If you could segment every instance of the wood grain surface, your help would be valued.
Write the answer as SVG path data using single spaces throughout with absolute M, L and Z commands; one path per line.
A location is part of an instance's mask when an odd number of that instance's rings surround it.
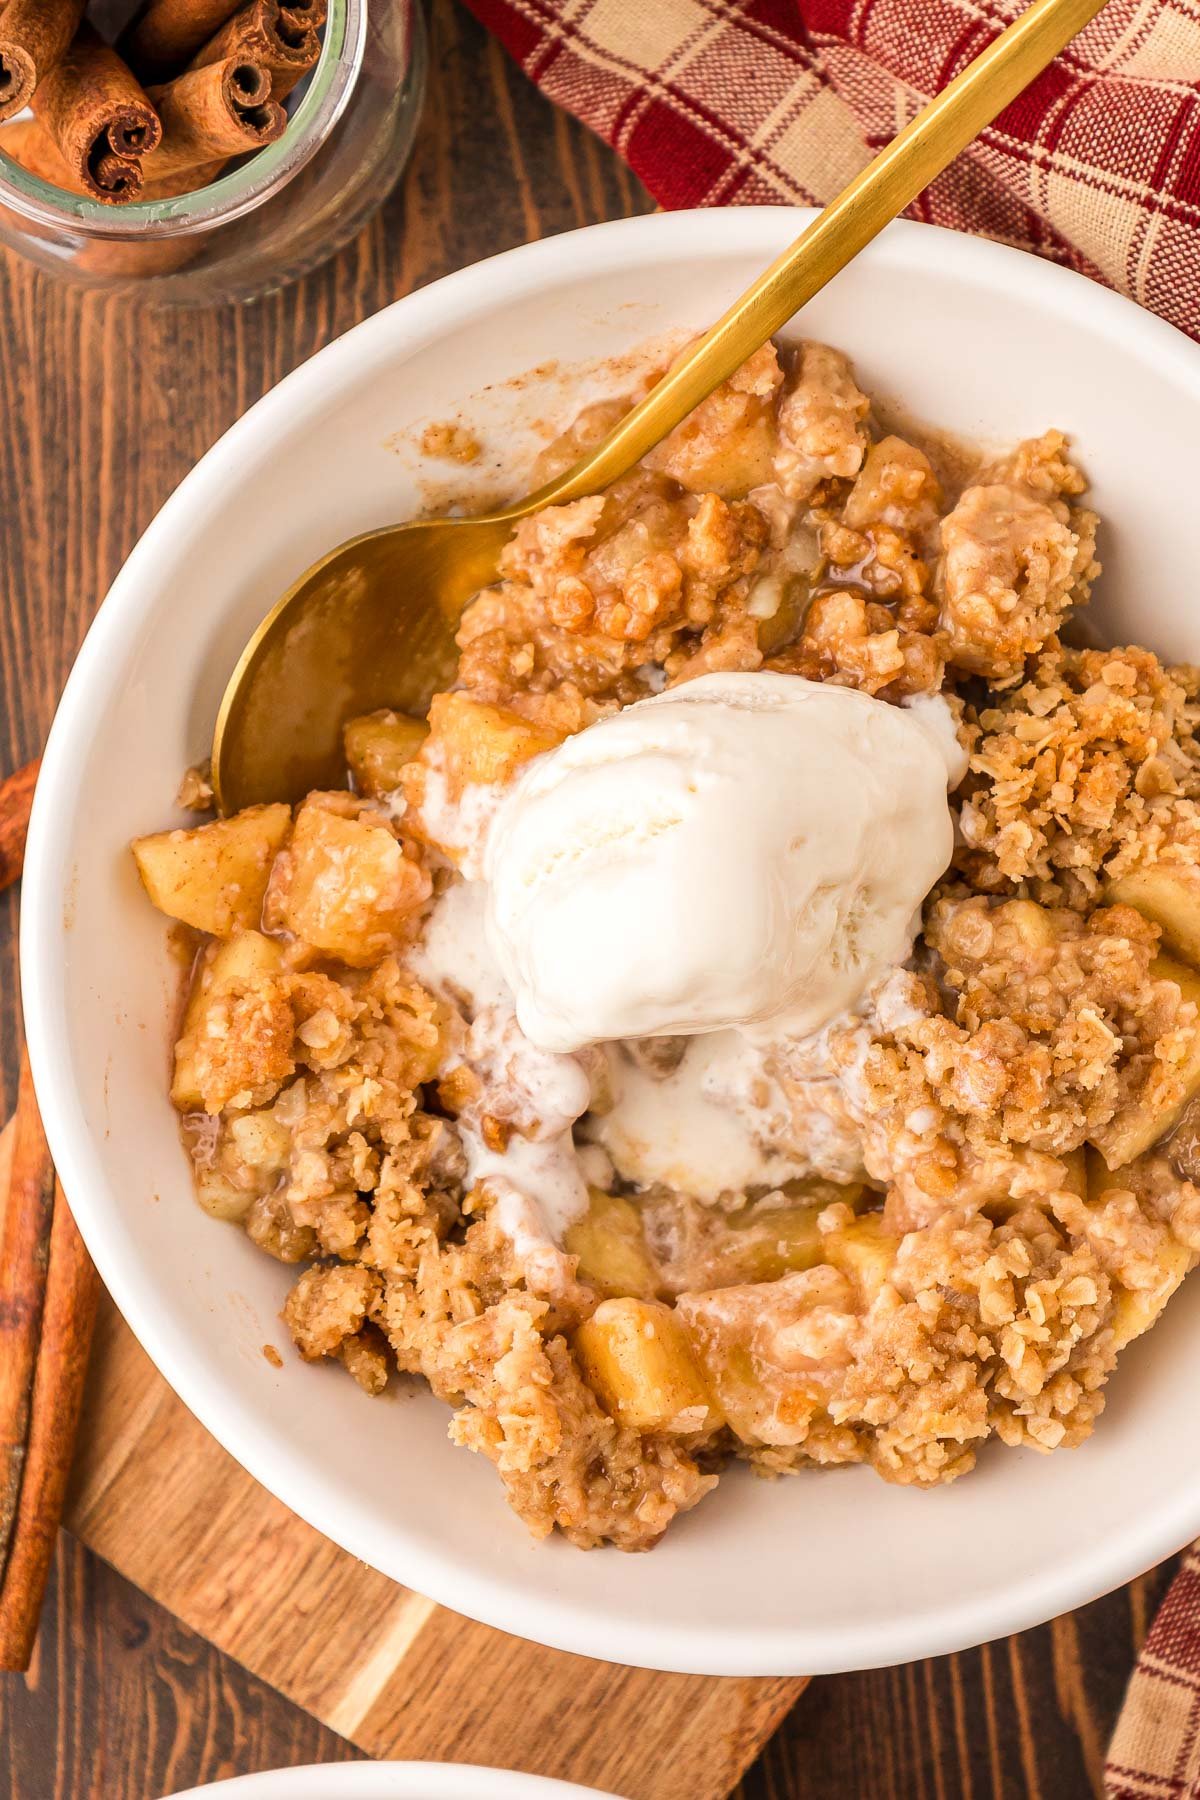
M 0 266 L 0 341 L 5 393 L 0 431 L 0 776 L 39 752 L 62 684 L 91 615 L 127 552 L 170 490 L 228 425 L 278 378 L 335 335 L 397 296 L 467 262 L 531 238 L 651 207 L 649 199 L 611 154 L 539 98 L 452 0 L 433 0 L 430 96 L 412 166 L 382 213 L 338 259 L 291 290 L 248 308 L 160 314 L 57 286 L 8 255 Z M 812 1682 L 738 1790 L 739 1800 L 1069 1800 L 1097 1793 L 1104 1745 L 1131 1665 L 1170 1567 L 1055 1624 L 957 1658 Z M 0 1795 L 7 1800 L 148 1800 L 199 1781 L 277 1765 L 355 1757 L 355 1748 L 242 1667 L 243 1639 L 222 1650 L 189 1629 L 69 1536 L 62 1539 L 40 1644 L 29 1677 L 0 1680 Z M 16 1087 L 16 904 L 13 892 L 0 897 L 0 1114 L 11 1111 Z M 568 1724 L 582 1742 L 604 1735 L 610 1722 L 581 1691 Z M 440 1686 L 445 1670 L 432 1655 L 423 1672 L 450 1716 L 457 1698 Z M 981 1554 L 1019 1559 L 1023 1521 L 1015 1518 L 1010 1542 L 981 1546 Z M 348 1724 L 359 1701 L 341 1695 L 332 1714 Z M 797 1555 L 812 1554 L 797 1516 Z M 97 1474 L 84 1468 L 80 1504 Z M 212 1609 L 220 1611 L 221 1591 L 214 1572 Z M 662 1790 L 689 1797 L 680 1779 Z

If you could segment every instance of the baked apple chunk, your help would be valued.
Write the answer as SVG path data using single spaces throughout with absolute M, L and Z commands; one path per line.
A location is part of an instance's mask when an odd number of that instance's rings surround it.
M 613 1419 L 638 1431 L 666 1431 L 686 1435 L 713 1429 L 720 1421 L 685 1334 L 673 1311 L 665 1305 L 628 1297 L 606 1299 L 575 1333 L 574 1348 L 587 1381 Z
M 1164 945 L 1185 961 L 1200 967 L 1200 868 L 1169 863 L 1156 863 L 1131 872 L 1108 884 L 1105 896 L 1109 904 L 1128 904 L 1161 927 Z
M 646 1244 L 641 1212 L 631 1199 L 590 1188 L 588 1210 L 565 1232 L 564 1249 L 578 1258 L 577 1275 L 605 1296 L 632 1296 L 644 1299 L 654 1299 L 658 1288 L 658 1276 Z
M 250 807 L 230 817 L 193 828 L 160 832 L 136 839 L 132 847 L 139 874 L 152 902 L 164 913 L 196 929 L 223 938 L 259 926 L 263 902 L 275 858 L 291 831 L 291 808 L 283 803 Z
M 1197 1261 L 1196 1253 L 1164 1226 L 1158 1227 L 1148 1253 L 1141 1258 L 1138 1271 L 1143 1283 L 1137 1287 L 1115 1280 L 1112 1320 L 1114 1347 L 1118 1350 L 1150 1328 L 1157 1320 L 1169 1300 Z M 1136 1167 L 1109 1169 L 1101 1157 L 1092 1152 L 1087 1157 L 1087 1203 L 1099 1224 L 1110 1204 L 1128 1210 L 1136 1205 L 1144 1172 L 1148 1172 L 1154 1159 L 1148 1158 Z
M 398 948 L 411 934 L 416 915 L 431 895 L 431 883 L 425 870 L 409 856 L 382 816 L 363 813 L 346 795 L 311 795 L 298 810 L 291 841 L 276 865 L 267 901 L 268 922 L 318 952 L 353 967 L 366 967 Z
M 479 701 L 459 691 L 436 696 L 430 710 L 431 738 L 438 748 L 452 793 L 460 793 L 467 783 L 502 784 L 510 780 L 520 765 L 560 743 L 562 734 L 528 721 L 508 708 Z
M 1175 1127 L 1189 1102 L 1200 1092 L 1200 972 L 1171 957 L 1163 955 L 1155 958 L 1149 971 L 1156 980 L 1170 981 L 1179 988 L 1183 1002 L 1195 1008 L 1190 1025 L 1184 1027 L 1185 1041 L 1179 1058 L 1170 1070 L 1169 1080 L 1160 1080 L 1157 1068 L 1144 1090 L 1116 1113 L 1103 1129 L 1094 1133 L 1091 1140 L 1111 1170 L 1118 1170 L 1149 1149 Z
M 357 791 L 373 798 L 393 793 L 400 785 L 403 770 L 419 752 L 430 729 L 425 721 L 385 709 L 351 719 L 342 730 L 347 763 Z
M 204 1110 L 212 1094 L 214 1057 L 217 1053 L 227 1065 L 237 1042 L 231 1029 L 231 1014 L 239 996 L 263 998 L 284 963 L 282 944 L 256 931 L 246 931 L 229 940 L 208 948 L 200 962 L 194 979 L 175 1056 L 175 1069 L 171 1092 L 172 1102 L 182 1114 Z M 253 1085 L 253 1070 L 246 1070 L 246 1086 Z M 235 1077 L 233 1087 L 244 1085 Z

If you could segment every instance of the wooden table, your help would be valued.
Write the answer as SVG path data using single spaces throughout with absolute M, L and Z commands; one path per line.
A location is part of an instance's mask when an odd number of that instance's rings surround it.
M 119 299 L 78 296 L 8 257 L 0 268 L 0 570 L 0 771 L 17 765 L 40 749 L 62 684 L 91 615 L 129 549 L 177 481 L 242 411 L 295 364 L 386 302 L 455 268 L 528 239 L 651 207 L 651 200 L 611 153 L 540 98 L 452 0 L 433 0 L 430 99 L 412 166 L 388 206 L 352 246 L 297 287 L 250 308 L 140 315 Z M 1129 1669 L 1170 1571 L 1169 1567 L 1055 1624 L 959 1657 L 813 1683 L 742 1787 L 740 1800 L 980 1800 L 1019 1795 L 1064 1800 L 1098 1792 L 1103 1751 Z M 63 1540 L 36 1661 L 27 1681 L 0 1676 L 0 1800 L 144 1800 L 219 1776 L 358 1753 L 167 1615 L 76 1543 Z M 0 1118 L 11 1110 L 16 1090 L 16 897 L 0 896 Z M 997 1554 L 1020 1555 L 1021 1519 Z

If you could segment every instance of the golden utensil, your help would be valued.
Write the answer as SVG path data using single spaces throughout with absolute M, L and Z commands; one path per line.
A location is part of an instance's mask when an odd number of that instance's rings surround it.
M 783 325 L 922 191 L 1099 11 L 1106 0 L 1036 0 L 905 127 L 601 441 L 570 469 L 518 503 L 481 517 L 432 519 L 378 529 L 347 541 L 309 568 L 270 612 L 247 645 L 226 688 L 215 728 L 212 761 L 215 793 L 222 813 L 264 800 L 299 800 L 311 787 L 341 785 L 345 773 L 340 731 L 347 718 L 385 705 L 420 715 L 456 666 L 453 632 L 467 601 L 496 576 L 497 559 L 516 522 L 533 511 L 596 492 L 621 476 Z

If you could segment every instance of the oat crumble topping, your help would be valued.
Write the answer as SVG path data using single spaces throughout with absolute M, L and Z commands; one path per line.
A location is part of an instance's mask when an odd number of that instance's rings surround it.
M 888 1480 L 927 1487 L 969 1471 L 986 1439 L 1047 1451 L 1079 1444 L 1093 1429 L 1119 1349 L 1150 1325 L 1200 1253 L 1200 675 L 1136 646 L 1082 649 L 1062 635 L 1099 572 L 1084 478 L 1055 430 L 962 480 L 929 447 L 879 433 L 845 356 L 811 343 L 784 355 L 767 345 L 631 474 L 605 492 L 525 519 L 460 626 L 458 681 L 421 722 L 384 712 L 347 727 L 350 789 L 138 841 L 138 866 L 155 903 L 202 934 L 171 1085 L 204 1207 L 298 1272 L 283 1314 L 302 1358 L 335 1358 L 372 1395 L 398 1370 L 420 1376 L 452 1410 L 451 1437 L 493 1461 L 511 1503 L 533 1532 L 642 1550 L 707 1493 L 732 1457 L 767 1475 L 863 1461 Z M 944 693 L 970 763 L 955 795 L 955 861 L 926 902 L 913 959 L 815 1038 L 769 1044 L 718 1101 L 763 1132 L 795 1178 L 704 1195 L 619 1167 L 611 1057 L 566 1058 L 591 1097 L 586 1116 L 546 1117 L 509 1016 L 464 973 L 437 979 L 431 922 L 461 881 L 489 807 L 526 762 L 625 705 L 706 672 L 766 668 L 859 689 L 890 702 Z M 689 1039 L 625 1046 L 639 1079 L 685 1091 Z M 589 1204 L 560 1240 L 544 1229 L 544 1206 L 566 1158 Z M 582 415 L 546 464 L 578 454 L 621 410 L 609 402 Z M 467 460 L 479 450 L 464 428 L 441 426 L 431 452 Z M 205 772 L 190 772 L 180 804 L 211 804 Z

